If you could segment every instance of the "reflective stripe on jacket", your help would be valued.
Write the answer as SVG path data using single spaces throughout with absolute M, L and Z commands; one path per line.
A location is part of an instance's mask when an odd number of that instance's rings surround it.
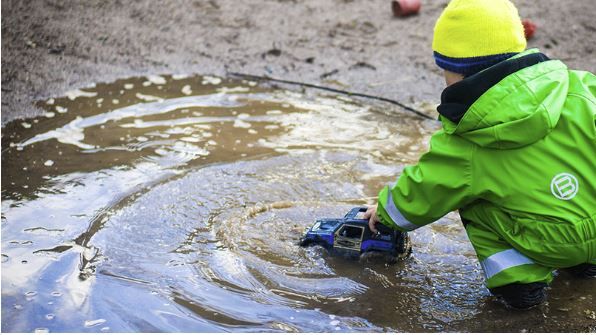
M 382 223 L 400 230 L 412 230 L 437 220 L 452 210 L 460 209 L 461 218 L 475 220 L 474 215 L 466 216 L 476 206 L 490 205 L 491 210 L 505 212 L 510 230 L 518 229 L 520 234 L 543 235 L 547 242 L 557 243 L 557 236 L 551 226 L 583 224 L 583 236 L 566 237 L 580 243 L 588 243 L 592 257 L 596 257 L 596 155 L 596 78 L 592 73 L 568 70 L 562 62 L 549 59 L 533 48 L 446 88 L 439 109 L 443 129 L 433 135 L 430 142 L 430 150 L 413 166 L 406 167 L 394 186 L 384 188 L 379 195 L 378 214 Z

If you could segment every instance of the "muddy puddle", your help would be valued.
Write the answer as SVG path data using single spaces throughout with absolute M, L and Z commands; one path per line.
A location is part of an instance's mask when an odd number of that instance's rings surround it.
M 206 76 L 152 76 L 124 80 L 73 91 L 38 104 L 47 113 L 41 118 L 11 122 L 2 131 L 2 330 L 9 332 L 149 332 L 286 331 L 291 332 L 412 331 L 565 331 L 569 325 L 591 323 L 585 311 L 594 308 L 594 283 L 559 275 L 549 293 L 549 303 L 529 311 L 511 313 L 489 295 L 473 250 L 455 213 L 411 234 L 414 250 L 411 258 L 390 266 L 381 258 L 370 257 L 356 261 L 330 256 L 323 248 L 299 248 L 296 241 L 315 218 L 341 216 L 354 206 L 373 202 L 379 188 L 394 181 L 404 165 L 413 163 L 426 148 L 429 135 L 439 127 L 435 122 L 409 116 L 390 106 L 371 107 L 345 97 L 260 88 L 257 83 Z

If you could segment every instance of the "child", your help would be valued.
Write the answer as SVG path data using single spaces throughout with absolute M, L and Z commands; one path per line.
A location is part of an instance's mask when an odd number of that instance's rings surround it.
M 452 0 L 436 22 L 433 41 L 434 55 L 437 65 L 443 69 L 448 87 L 443 91 L 438 109 L 443 128 L 432 136 L 429 151 L 422 156 L 416 165 L 406 167 L 396 184 L 380 191 L 378 205 L 367 210 L 366 217 L 373 232 L 378 222 L 402 231 L 410 231 L 437 220 L 449 212 L 458 209 L 466 231 L 479 259 L 490 292 L 501 297 L 510 305 L 517 308 L 527 308 L 545 301 L 545 289 L 552 279 L 552 271 L 558 268 L 573 268 L 576 274 L 595 277 L 596 270 L 596 77 L 588 72 L 568 70 L 562 62 L 550 59 L 535 49 L 526 50 L 524 31 L 517 10 L 509 0 Z

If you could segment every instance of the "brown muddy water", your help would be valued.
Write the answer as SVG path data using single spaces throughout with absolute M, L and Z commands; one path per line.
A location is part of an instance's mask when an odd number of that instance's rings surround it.
M 429 135 L 439 127 L 436 122 L 410 117 L 388 106 L 369 107 L 347 98 L 260 88 L 255 83 L 204 76 L 150 76 L 97 85 L 38 103 L 47 114 L 37 119 L 15 121 L 4 127 L 2 142 L 2 332 L 205 332 L 234 331 L 341 332 L 364 331 L 564 331 L 570 325 L 589 325 L 594 299 L 594 281 L 580 281 L 559 274 L 550 292 L 549 303 L 528 311 L 509 311 L 488 294 L 473 250 L 455 213 L 411 234 L 414 250 L 409 259 L 390 266 L 377 256 L 354 260 L 331 256 L 321 247 L 302 249 L 296 244 L 304 229 L 318 217 L 340 217 L 353 206 L 372 202 L 382 185 L 393 182 L 405 164 L 413 164 L 427 146 Z

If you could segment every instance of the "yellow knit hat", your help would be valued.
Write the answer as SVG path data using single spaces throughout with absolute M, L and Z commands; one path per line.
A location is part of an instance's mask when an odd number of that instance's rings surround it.
M 452 0 L 445 9 L 437 21 L 434 30 L 433 47 L 435 59 L 438 66 L 456 73 L 469 74 L 477 72 L 526 49 L 526 42 L 523 26 L 517 10 L 509 0 Z

